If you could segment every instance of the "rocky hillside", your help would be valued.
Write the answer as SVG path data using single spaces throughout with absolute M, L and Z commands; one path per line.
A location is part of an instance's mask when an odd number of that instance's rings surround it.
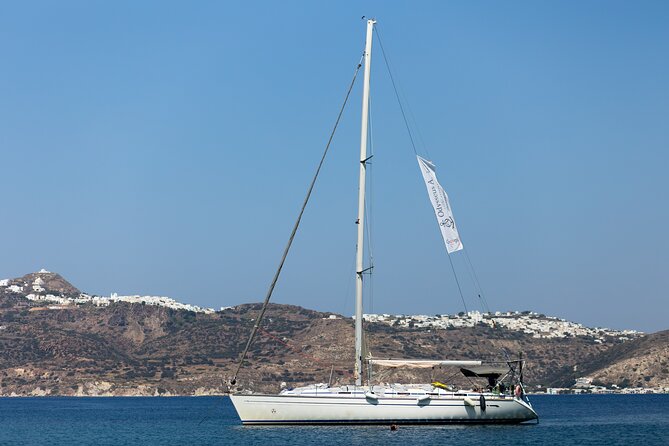
M 665 330 L 615 346 L 590 361 L 586 362 L 580 366 L 580 373 L 584 376 L 592 379 L 593 384 L 609 387 L 614 384 L 624 387 L 664 387 L 669 386 L 669 330 Z
M 190 311 L 147 301 L 140 302 L 77 300 L 78 290 L 57 274 L 42 272 L 0 282 L 0 395 L 185 395 L 223 393 L 234 366 L 260 308 L 258 304 L 242 305 L 216 312 Z M 564 338 L 539 338 L 519 330 L 482 324 L 441 329 L 370 322 L 366 326 L 368 349 L 377 357 L 482 359 L 503 360 L 505 353 L 514 356 L 522 351 L 527 359 L 526 380 L 531 385 L 570 385 L 591 366 L 593 373 L 608 370 L 607 382 L 623 384 L 625 379 L 635 385 L 639 380 L 646 385 L 669 384 L 666 367 L 667 350 L 646 348 L 664 333 L 625 342 L 616 337 L 573 336 Z M 329 381 L 331 373 L 333 382 L 350 382 L 353 362 L 353 321 L 349 318 L 287 305 L 271 305 L 258 338 L 238 380 L 243 388 L 276 392 L 283 381 L 288 385 Z M 436 370 L 421 375 L 407 372 L 381 373 L 375 377 L 381 381 L 441 379 L 457 385 L 457 378 L 449 376 L 452 371 Z M 631 378 L 611 366 L 627 360 L 636 361 L 635 377 Z M 646 364 L 661 364 L 647 381 Z M 652 353 L 663 359 L 648 362 L 643 358 Z M 64 298 L 47 301 L 42 298 L 47 295 Z

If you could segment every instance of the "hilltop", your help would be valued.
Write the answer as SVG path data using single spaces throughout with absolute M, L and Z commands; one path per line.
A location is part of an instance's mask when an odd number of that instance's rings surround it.
M 232 370 L 260 308 L 260 304 L 247 304 L 215 311 L 177 302 L 169 298 L 94 296 L 82 293 L 58 274 L 43 271 L 0 283 L 0 395 L 187 395 L 224 393 Z M 592 329 L 547 316 L 526 312 L 492 315 L 421 316 L 369 316 L 365 325 L 368 349 L 377 357 L 449 357 L 496 360 L 522 352 L 528 360 L 525 380 L 531 385 L 572 385 L 576 377 L 600 373 L 612 384 L 637 384 L 638 378 L 628 378 L 618 366 L 635 360 L 637 376 L 653 376 L 644 385 L 669 386 L 669 375 L 666 369 L 667 351 L 653 347 L 666 338 L 666 332 L 645 336 L 637 332 Z M 353 319 L 336 314 L 319 312 L 288 305 L 271 305 L 239 380 L 245 389 L 277 391 L 281 382 L 291 385 L 329 381 L 346 383 L 351 380 L 353 357 Z M 388 380 L 412 379 L 425 380 L 432 377 L 408 372 L 395 372 L 377 377 Z M 646 361 L 647 355 L 658 355 L 658 360 Z
M 172 298 L 161 296 L 142 296 L 138 295 L 124 296 L 113 293 L 109 296 L 89 295 L 80 291 L 58 274 L 43 269 L 36 273 L 31 273 L 19 278 L 0 280 L 0 287 L 5 287 L 7 291 L 15 293 L 35 302 L 62 304 L 66 305 L 77 304 L 92 304 L 96 306 L 107 306 L 116 302 L 122 302 L 155 305 L 173 309 L 205 313 L 214 313 L 215 310 L 178 302 Z

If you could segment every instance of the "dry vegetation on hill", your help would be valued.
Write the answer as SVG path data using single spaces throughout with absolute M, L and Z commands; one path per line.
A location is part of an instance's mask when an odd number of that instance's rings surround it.
M 109 306 L 73 305 L 52 309 L 3 287 L 0 293 L 0 395 L 161 395 L 222 393 L 260 307 L 256 304 L 242 305 L 212 315 L 141 304 L 115 303 Z M 504 360 L 504 350 L 513 356 L 522 351 L 527 359 L 526 379 L 530 385 L 572 385 L 575 377 L 589 374 L 607 384 L 669 385 L 667 366 L 667 331 L 625 343 L 614 340 L 600 344 L 589 338 L 537 339 L 521 332 L 484 326 L 443 330 L 400 328 L 380 323 L 368 323 L 366 327 L 368 348 L 377 357 L 446 358 Z M 288 305 L 272 305 L 239 379 L 242 386 L 252 390 L 277 391 L 281 382 L 291 385 L 328 381 L 332 372 L 334 382 L 350 382 L 353 362 L 353 323 L 351 319 L 330 319 L 328 314 Z M 436 370 L 423 376 L 404 372 L 376 375 L 379 380 L 448 378 L 450 372 Z M 79 292 L 59 276 L 43 286 L 53 292 L 74 293 Z

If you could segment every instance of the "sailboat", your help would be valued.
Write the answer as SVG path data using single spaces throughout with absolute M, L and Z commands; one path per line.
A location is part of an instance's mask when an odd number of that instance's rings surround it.
M 363 356 L 363 261 L 365 202 L 365 177 L 368 159 L 367 153 L 371 56 L 373 31 L 376 21 L 372 18 L 368 21 L 364 56 L 364 82 L 363 86 L 357 233 L 356 270 L 355 347 L 354 384 L 334 386 L 319 384 L 284 390 L 275 395 L 261 394 L 231 393 L 230 397 L 243 425 L 320 424 L 437 424 L 460 423 L 519 423 L 539 419 L 524 391 L 522 380 L 522 360 L 491 364 L 478 360 L 434 359 L 377 359 Z M 381 384 L 363 383 L 363 363 L 370 367 L 382 367 L 424 369 L 438 367 L 458 367 L 465 376 L 487 379 L 489 384 L 486 390 L 454 390 L 439 382 L 424 384 Z M 457 235 L 445 192 L 436 180 L 432 164 L 419 157 L 418 161 L 449 252 L 462 248 Z M 266 304 L 278 276 L 278 271 L 270 288 Z

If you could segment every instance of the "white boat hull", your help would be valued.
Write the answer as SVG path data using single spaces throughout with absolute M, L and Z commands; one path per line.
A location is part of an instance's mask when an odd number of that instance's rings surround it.
M 381 397 L 372 399 L 361 395 L 333 396 L 277 395 L 248 395 L 238 394 L 230 396 L 234 406 L 241 420 L 244 425 L 305 424 L 435 424 L 468 423 L 488 424 L 495 423 L 517 423 L 537 419 L 537 415 L 530 405 L 518 398 L 485 395 L 485 409 L 481 406 L 480 395 L 450 395 L 420 400 L 414 397 Z

